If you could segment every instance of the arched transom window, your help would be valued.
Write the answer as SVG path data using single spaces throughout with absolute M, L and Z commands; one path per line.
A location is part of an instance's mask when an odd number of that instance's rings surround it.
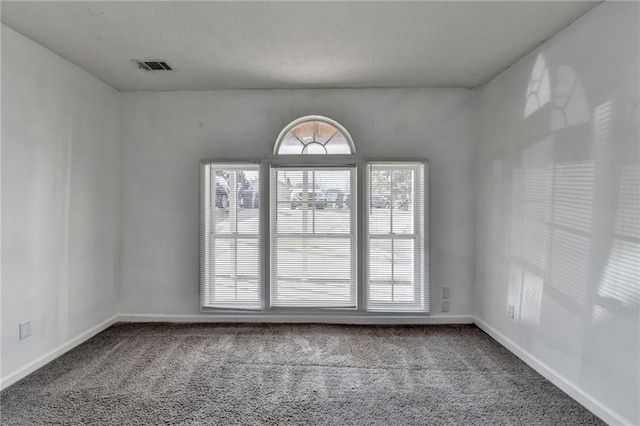
M 329 154 L 340 155 L 351 155 L 355 154 L 355 148 L 351 137 L 345 128 L 335 121 L 323 116 L 305 116 L 294 121 L 284 128 L 277 139 L 274 149 L 274 155 L 325 155 Z

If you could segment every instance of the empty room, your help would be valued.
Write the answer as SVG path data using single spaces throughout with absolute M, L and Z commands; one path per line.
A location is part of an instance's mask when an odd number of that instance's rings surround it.
M 640 425 L 640 2 L 606 1 L 1 1 L 1 138 L 0 425 Z

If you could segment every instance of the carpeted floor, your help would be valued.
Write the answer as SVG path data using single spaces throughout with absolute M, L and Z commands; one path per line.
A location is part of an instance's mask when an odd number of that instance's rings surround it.
M 2 425 L 80 424 L 113 425 L 181 424 L 192 425 L 310 424 L 333 425 L 497 425 L 503 424 L 546 425 L 604 424 L 601 421 L 474 326 L 368 326 L 235 324 L 231 325 L 117 324 L 2 392 L 0 396 Z

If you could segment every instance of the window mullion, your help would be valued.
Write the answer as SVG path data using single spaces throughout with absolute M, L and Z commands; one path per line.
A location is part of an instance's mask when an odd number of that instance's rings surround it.
M 263 263 L 266 269 L 264 275 L 265 280 L 263 284 L 264 304 L 265 309 L 271 310 L 271 300 L 274 296 L 275 289 L 272 288 L 271 283 L 273 278 L 272 271 L 272 265 L 277 262 L 277 252 L 272 250 L 274 242 L 272 239 L 272 230 L 277 233 L 278 229 L 277 221 L 278 197 L 277 175 L 272 171 L 271 167 L 265 167 L 264 174 L 266 178 L 264 182 L 269 182 L 265 189 L 265 194 L 267 194 L 268 202 L 269 203 L 267 213 L 268 217 L 267 224 L 264 228 L 263 233 L 265 236 L 265 245 L 263 246 L 265 250 Z M 271 192 L 275 190 L 275 195 Z
M 420 227 L 420 204 L 424 202 L 420 196 L 420 188 L 417 183 L 425 180 L 420 178 L 419 173 L 419 169 L 417 168 L 411 171 L 412 181 L 412 193 L 413 199 L 412 208 L 414 216 L 414 234 L 417 237 L 414 241 L 414 252 L 416 253 L 416 260 L 414 263 L 414 280 L 415 280 L 423 284 L 420 286 L 416 286 L 414 290 L 414 296 L 417 301 L 423 291 L 425 291 L 424 279 L 421 272 L 423 262 L 418 259 L 417 256 L 421 254 L 420 246 L 421 242 L 419 236 L 420 231 L 423 227 Z
M 351 216 L 352 226 L 356 233 L 354 241 L 354 248 L 356 255 L 356 264 L 353 272 L 356 284 L 356 292 L 357 310 L 362 312 L 366 309 L 364 301 L 366 300 L 365 296 L 364 275 L 363 261 L 364 245 L 363 237 L 365 234 L 363 231 L 364 220 L 362 219 L 366 213 L 362 201 L 366 194 L 363 185 L 364 180 L 363 176 L 367 174 L 364 166 L 358 166 L 353 173 L 355 178 L 350 187 L 351 194 L 355 193 L 359 195 L 351 199 L 351 203 L 356 206 L 356 214 Z

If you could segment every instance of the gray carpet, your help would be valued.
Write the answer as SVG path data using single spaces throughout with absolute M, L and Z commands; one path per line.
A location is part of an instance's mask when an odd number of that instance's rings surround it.
M 2 425 L 80 424 L 117 425 L 178 424 L 192 425 L 209 424 L 232 425 L 270 424 L 367 425 L 498 425 L 502 424 L 543 425 L 602 424 L 597 418 L 474 326 L 384 326 L 294 325 L 117 324 L 103 332 L 2 392 L 0 396 Z

